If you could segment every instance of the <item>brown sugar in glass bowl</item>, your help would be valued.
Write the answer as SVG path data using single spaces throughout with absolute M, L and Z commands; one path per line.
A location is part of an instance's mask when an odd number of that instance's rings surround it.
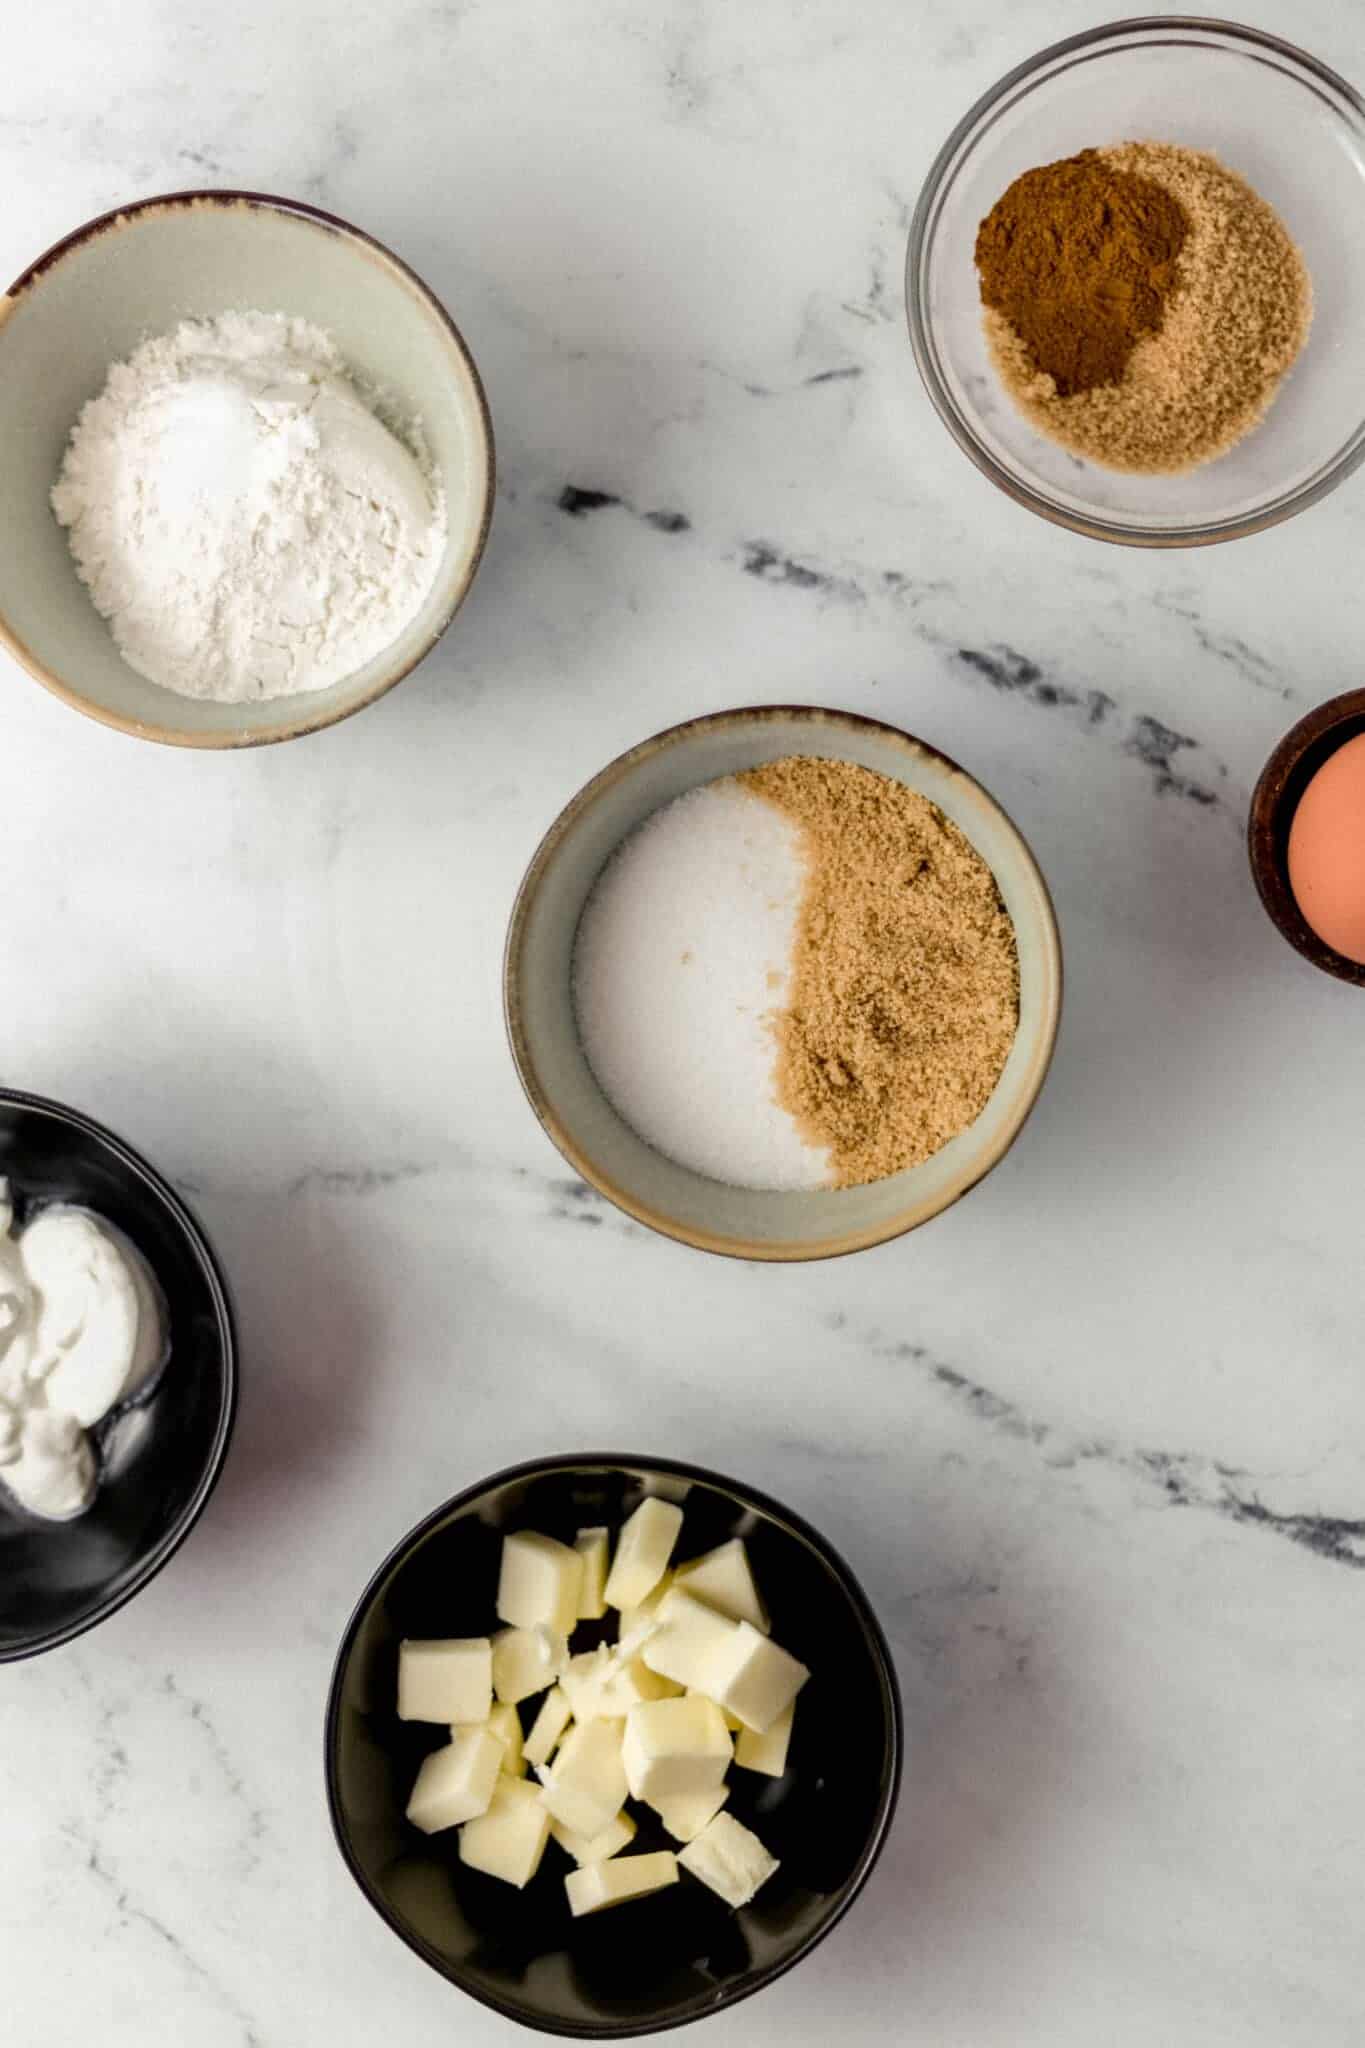
M 1297 805 L 1312 779 L 1334 753 L 1348 741 L 1365 733 L 1365 689 L 1358 689 L 1330 699 L 1307 714 L 1283 738 L 1266 763 L 1253 794 L 1248 821 L 1248 850 L 1253 877 L 1264 907 L 1281 934 L 1297 952 L 1329 976 L 1365 989 L 1365 965 L 1351 960 L 1323 941 L 1307 923 L 1290 886 L 1287 860 L 1289 835 Z
M 1331 338 L 1365 331 L 1365 105 L 1352 86 L 1312 55 L 1276 37 L 1230 23 L 1168 16 L 1128 20 L 1054 43 L 1005 75 L 952 130 L 928 175 L 910 225 L 906 270 L 907 315 L 914 357 L 932 404 L 968 458 L 998 488 L 1030 512 L 1091 538 L 1148 548 L 1205 545 L 1261 531 L 1317 503 L 1365 461 L 1365 393 Z M 1317 314 L 1307 345 L 1263 421 L 1242 444 L 1190 471 L 1153 473 L 1141 460 L 1136 468 L 1107 468 L 1042 433 L 1003 390 L 986 335 L 974 249 L 979 226 L 1021 171 L 1154 131 L 1209 153 L 1240 171 L 1283 222 L 1312 277 Z M 1052 404 L 1089 414 L 1123 391 L 1120 386 Z M 1134 352 L 1166 353 L 1160 336 L 1150 336 Z

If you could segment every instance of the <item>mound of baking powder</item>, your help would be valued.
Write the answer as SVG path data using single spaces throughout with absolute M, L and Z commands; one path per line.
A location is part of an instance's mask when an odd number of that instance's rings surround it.
M 349 677 L 392 644 L 423 604 L 433 583 L 447 537 L 445 494 L 350 382 L 333 339 L 302 319 L 247 310 L 177 327 L 111 368 L 103 392 L 85 406 L 74 429 L 51 501 L 83 579 L 129 665 L 152 681 L 182 695 L 237 703 L 317 690 Z

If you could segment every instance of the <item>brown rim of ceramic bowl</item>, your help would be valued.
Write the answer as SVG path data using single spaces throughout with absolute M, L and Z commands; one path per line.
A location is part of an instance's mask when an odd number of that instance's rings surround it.
M 1349 739 L 1365 733 L 1365 688 L 1337 696 L 1312 710 L 1288 732 L 1270 756 L 1254 790 L 1248 818 L 1248 850 L 1252 872 L 1263 906 L 1283 937 L 1302 956 L 1327 974 L 1358 987 L 1365 987 L 1365 965 L 1350 960 L 1318 937 L 1302 915 L 1289 883 L 1287 864 L 1288 837 L 1296 807 L 1314 773 Z
M 136 738 L 190 748 L 221 750 L 269 745 L 323 730 L 378 702 L 422 662 L 445 633 L 467 595 L 479 567 L 490 531 L 496 484 L 496 457 L 492 418 L 478 368 L 460 330 L 440 300 L 417 272 L 374 236 L 338 215 L 285 196 L 238 189 L 192 189 L 151 196 L 125 204 L 83 223 L 52 245 L 20 274 L 0 300 L 0 330 L 18 302 L 72 249 L 136 216 L 163 208 L 190 208 L 198 206 L 243 206 L 295 216 L 379 255 L 406 278 L 446 330 L 467 369 L 477 401 L 487 452 L 486 490 L 476 545 L 462 580 L 418 653 L 394 674 L 381 681 L 361 700 L 342 709 L 298 715 L 275 729 L 255 731 L 183 732 L 122 717 L 84 698 L 40 662 L 0 616 L 0 645 L 38 682 L 72 708 L 106 726 Z
M 505 1025 L 517 1076 L 535 1116 L 558 1151 L 580 1177 L 624 1213 L 659 1234 L 697 1250 L 748 1261 L 772 1263 L 801 1263 L 842 1257 L 900 1238 L 950 1209 L 993 1171 L 1011 1148 L 1035 1106 L 1049 1070 L 1059 1028 L 1063 994 L 1063 967 L 1059 932 L 1050 891 L 1027 841 L 997 799 L 951 756 L 897 727 L 859 714 L 810 705 L 767 704 L 708 714 L 665 728 L 615 758 L 576 793 L 544 835 L 525 872 L 514 901 L 504 953 L 503 984 Z M 550 863 L 570 828 L 600 794 L 627 774 L 640 759 L 666 747 L 683 744 L 695 733 L 723 726 L 790 718 L 817 728 L 874 733 L 907 752 L 936 761 L 973 787 L 1009 829 L 1046 909 L 1045 933 L 1055 995 L 1018 1110 L 985 1159 L 941 1200 L 919 1203 L 884 1225 L 804 1243 L 723 1238 L 685 1228 L 668 1215 L 634 1199 L 584 1152 L 558 1117 L 535 1072 L 522 1021 L 519 980 L 520 956 L 532 901 Z

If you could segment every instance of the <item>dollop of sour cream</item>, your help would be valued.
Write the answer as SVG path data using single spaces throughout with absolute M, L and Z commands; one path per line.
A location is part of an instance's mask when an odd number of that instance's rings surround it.
M 8 1182 L 0 1178 L 0 1483 L 29 1511 L 53 1519 L 68 1519 L 88 1508 L 97 1484 L 97 1462 L 87 1431 L 113 1408 L 145 1387 L 165 1362 L 165 1322 L 155 1284 L 142 1257 L 111 1224 L 77 1206 L 54 1205 L 38 1213 L 17 1236 Z

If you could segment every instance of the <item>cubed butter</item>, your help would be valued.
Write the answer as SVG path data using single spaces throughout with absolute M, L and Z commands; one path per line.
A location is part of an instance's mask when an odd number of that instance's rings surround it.
M 696 1838 L 679 1851 L 678 1862 L 735 1909 L 746 1905 L 779 1867 L 778 1861 L 770 1854 L 758 1837 L 728 1814 L 718 1813 Z
M 601 1696 L 610 1680 L 612 1668 L 611 1650 L 602 1644 L 592 1651 L 581 1652 L 569 1658 L 560 1682 L 569 1702 L 574 1719 L 581 1724 L 604 1717 L 601 1711 Z
M 650 1669 L 684 1687 L 709 1694 L 712 1690 L 711 1675 L 720 1654 L 724 1651 L 739 1625 L 675 1583 L 656 1611 L 654 1628 L 641 1648 L 640 1657 Z
M 400 1644 L 398 1674 L 398 1714 L 400 1719 L 462 1725 L 481 1724 L 487 1720 L 492 1702 L 492 1650 L 488 1637 L 469 1639 L 408 1639 Z
M 770 1624 L 768 1614 L 758 1590 L 743 1539 L 734 1538 L 699 1558 L 677 1568 L 675 1581 L 690 1593 L 736 1621 L 745 1620 L 762 1633 L 769 1634 Z
M 779 1779 L 785 1772 L 794 1719 L 795 1701 L 774 1720 L 765 1732 L 758 1733 L 742 1727 L 736 1743 L 735 1760 L 740 1767 Z
M 504 1536 L 496 1604 L 498 1618 L 513 1627 L 528 1629 L 543 1626 L 566 1638 L 572 1632 L 578 1619 L 585 1562 L 577 1550 L 536 1532 L 522 1531 Z
M 682 1694 L 683 1688 L 673 1680 L 651 1670 L 641 1657 L 623 1661 L 614 1658 L 613 1674 L 604 1693 L 604 1705 L 608 1713 L 626 1715 L 633 1706 L 641 1703 L 674 1697 Z
M 622 1754 L 630 1795 L 660 1809 L 666 1803 L 697 1797 L 720 1786 L 733 1757 L 732 1741 L 717 1707 L 708 1699 L 680 1697 L 635 1706 L 627 1716 Z
M 557 1685 L 547 1693 L 523 1746 L 525 1761 L 534 1767 L 548 1763 L 555 1749 L 573 1717 L 570 1701 L 562 1686 Z
M 744 1723 L 726 1709 L 720 1708 L 722 1717 L 728 1730 L 737 1735 L 744 1729 Z M 699 1688 L 691 1687 L 685 1689 L 690 1696 L 710 1697 Z
M 571 1658 L 561 1683 L 569 1698 L 575 1720 L 581 1722 L 597 1719 L 623 1720 L 632 1706 L 642 1701 L 668 1697 L 678 1689 L 667 1680 L 653 1673 L 637 1657 L 626 1660 L 605 1645 Z
M 641 1642 L 648 1633 L 648 1627 L 663 1599 L 674 1583 L 675 1575 L 671 1569 L 665 1571 L 655 1585 L 639 1604 L 620 1609 L 619 1640 L 623 1645 L 629 1638 Z
M 493 1687 L 499 1702 L 513 1706 L 556 1683 L 563 1675 L 568 1663 L 567 1637 L 543 1626 L 505 1629 L 492 1639 L 491 1671 Z
M 504 1751 L 503 1772 L 517 1778 L 524 1778 L 526 1770 L 521 1722 L 515 1706 L 498 1702 L 492 1707 L 487 1724 L 488 1732 L 503 1744 Z
M 625 1800 L 628 1788 L 622 1750 L 622 1723 L 610 1720 L 594 1720 L 573 1727 L 561 1744 L 553 1765 L 538 1769 L 544 1802 L 551 1818 L 588 1839 L 596 1836 L 616 1817 Z
M 486 1813 L 498 1781 L 505 1752 L 500 1742 L 484 1728 L 460 1728 L 449 1744 L 423 1759 L 407 1808 L 407 1818 L 424 1833 L 434 1833 L 466 1822 Z
M 594 1620 L 602 1618 L 606 1612 L 605 1589 L 609 1563 L 609 1531 L 604 1527 L 594 1527 L 578 1531 L 575 1547 L 582 1561 L 583 1569 L 579 1603 L 579 1619 Z
M 606 1604 L 619 1610 L 638 1607 L 652 1591 L 667 1568 L 683 1522 L 682 1509 L 656 1497 L 646 1497 L 621 1528 L 614 1560 L 605 1589 Z
M 677 1882 L 677 1860 L 672 1852 L 662 1851 L 651 1854 L 620 1857 L 594 1863 L 567 1874 L 565 1882 L 571 1912 L 577 1918 L 654 1892 Z
M 460 1856 L 462 1863 L 522 1889 L 537 1872 L 548 1839 L 549 1819 L 538 1790 L 524 1780 L 500 1775 L 486 1813 L 467 1822 L 460 1834 Z
M 550 1823 L 550 1834 L 573 1858 L 580 1867 L 606 1860 L 617 1855 L 634 1840 L 637 1830 L 635 1820 L 624 1809 L 595 1837 L 583 1837 L 554 1819 Z
M 790 1705 L 810 1675 L 805 1666 L 746 1622 L 736 1623 L 733 1637 L 717 1652 L 707 1676 L 704 1687 L 718 1705 L 733 1712 L 748 1728 L 763 1734 Z
M 667 1832 L 680 1842 L 688 1843 L 698 1836 L 727 1802 L 729 1795 L 728 1787 L 723 1784 L 709 1791 L 689 1798 L 665 1802 L 658 1810 L 660 1818 Z

